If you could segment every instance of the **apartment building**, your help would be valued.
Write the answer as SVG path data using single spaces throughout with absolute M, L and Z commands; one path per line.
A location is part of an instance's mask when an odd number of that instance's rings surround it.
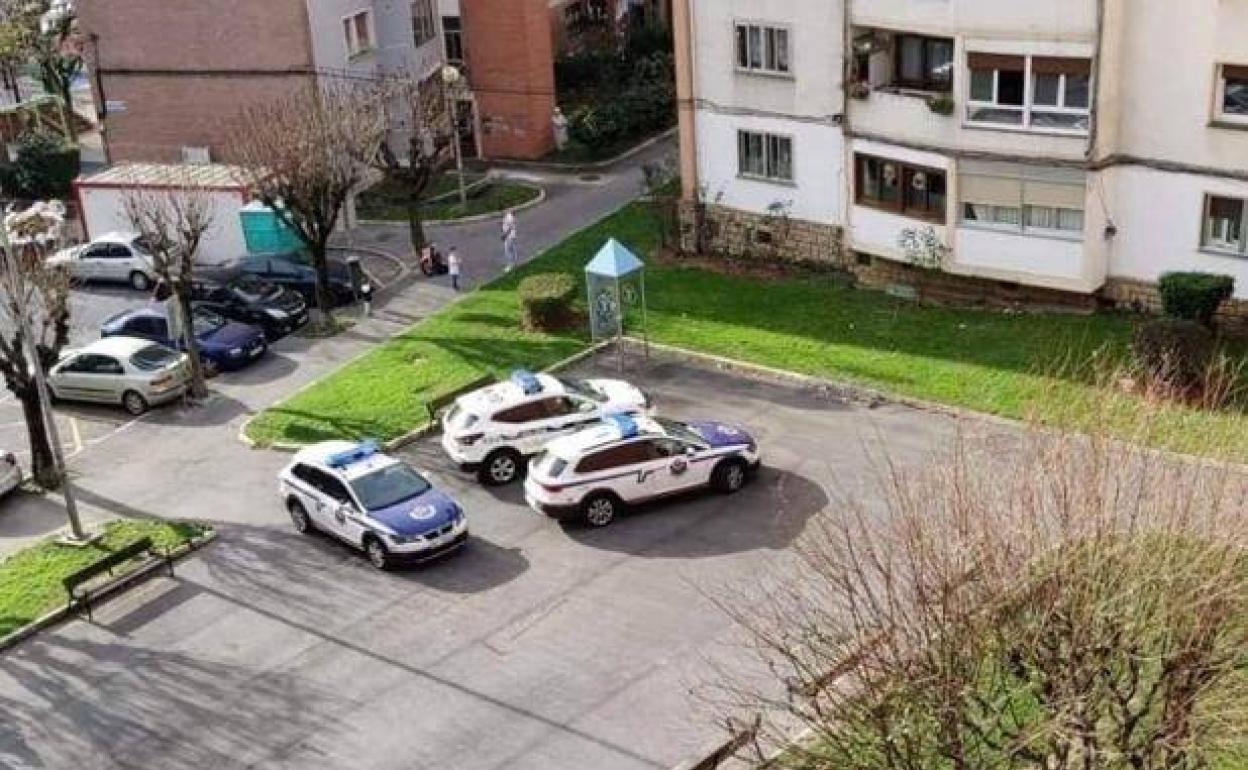
M 443 63 L 444 43 L 437 0 L 267 0 L 261 3 L 238 3 L 231 0 L 203 0 L 193 3 L 171 3 L 166 0 L 79 0 L 79 25 L 87 38 L 93 90 L 102 123 L 106 155 L 110 161 L 206 161 L 220 156 L 241 110 L 335 78 L 369 79 L 390 75 L 424 78 L 434 75 Z M 396 142 L 410 129 L 408 117 L 395 111 Z
M 779 239 L 786 256 L 832 262 L 855 272 L 866 282 L 900 289 L 923 283 L 960 296 L 1068 302 L 1155 302 L 1154 282 L 1165 270 L 1203 270 L 1236 276 L 1236 298 L 1248 301 L 1248 252 L 1244 224 L 1248 195 L 1248 37 L 1248 0 L 1200 0 L 1180 5 L 1161 0 L 845 0 L 677 0 L 675 14 L 685 194 L 706 201 L 712 246 L 731 253 L 773 253 Z M 937 273 L 912 266 L 927 256 L 940 259 Z

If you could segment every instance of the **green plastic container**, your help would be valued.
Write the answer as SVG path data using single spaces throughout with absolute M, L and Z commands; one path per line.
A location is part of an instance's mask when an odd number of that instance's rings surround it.
M 274 211 L 260 202 L 252 202 L 242 208 L 239 214 L 246 244 L 249 253 L 254 254 L 292 252 L 300 250 L 303 246 L 302 242 L 291 228 L 281 221 Z

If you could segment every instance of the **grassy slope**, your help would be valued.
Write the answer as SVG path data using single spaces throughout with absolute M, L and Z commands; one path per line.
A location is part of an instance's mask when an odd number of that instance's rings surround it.
M 61 581 L 67 575 L 91 563 L 107 553 L 145 536 L 150 537 L 161 550 L 170 549 L 203 532 L 205 527 L 193 524 L 127 520 L 107 523 L 102 541 L 87 547 L 62 546 L 50 541 L 41 543 L 19 552 L 0 562 L 0 637 L 15 630 L 64 603 L 66 597 Z
M 1109 404 L 1099 403 L 1080 376 L 1052 377 L 1066 361 L 1117 360 L 1128 349 L 1131 321 L 1116 315 L 1023 314 L 924 307 L 872 291 L 843 288 L 824 276 L 770 280 L 714 274 L 692 268 L 652 267 L 647 274 L 650 332 L 654 340 L 815 375 L 852 380 L 900 394 L 1015 418 L 1025 417 L 1034 409 L 1040 416 L 1065 425 L 1080 419 L 1117 419 L 1128 425 L 1138 403 L 1125 397 Z M 607 236 L 615 236 L 644 255 L 656 245 L 653 221 L 646 208 L 636 204 L 557 245 L 536 262 L 470 295 L 310 389 L 262 414 L 248 429 L 257 440 L 308 441 L 340 436 L 395 436 L 422 423 L 424 402 L 486 371 L 500 375 L 515 365 L 544 366 L 578 349 L 584 338 L 521 333 L 515 324 L 519 308 L 513 291 L 520 276 L 537 271 L 562 270 L 577 274 Z M 1231 437 L 1230 454 L 1248 460 L 1248 424 L 1240 411 L 1212 414 L 1173 407 L 1162 411 L 1155 443 L 1181 450 L 1214 434 Z M 1107 406 L 1120 408 L 1121 414 L 1105 416 L 1098 411 Z

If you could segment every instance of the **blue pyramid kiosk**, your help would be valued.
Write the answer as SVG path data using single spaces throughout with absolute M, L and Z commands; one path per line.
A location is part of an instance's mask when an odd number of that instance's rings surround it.
M 631 317 L 639 320 L 645 353 L 648 358 L 648 338 L 646 330 L 646 307 L 644 273 L 644 264 L 633 252 L 611 237 L 585 267 L 591 334 L 594 343 L 614 338 L 619 355 L 619 367 L 623 369 L 623 348 L 621 342 Z

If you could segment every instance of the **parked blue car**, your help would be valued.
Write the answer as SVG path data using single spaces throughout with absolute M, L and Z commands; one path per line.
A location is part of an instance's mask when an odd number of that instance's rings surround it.
M 262 356 L 268 350 L 263 330 L 249 325 L 229 321 L 220 315 L 204 308 L 195 308 L 192 314 L 193 327 L 201 358 L 208 367 L 220 371 L 242 368 Z M 181 339 L 172 339 L 168 320 L 163 308 L 151 307 L 125 311 L 106 320 L 101 329 L 101 337 L 122 336 L 148 339 L 176 349 L 184 348 Z

